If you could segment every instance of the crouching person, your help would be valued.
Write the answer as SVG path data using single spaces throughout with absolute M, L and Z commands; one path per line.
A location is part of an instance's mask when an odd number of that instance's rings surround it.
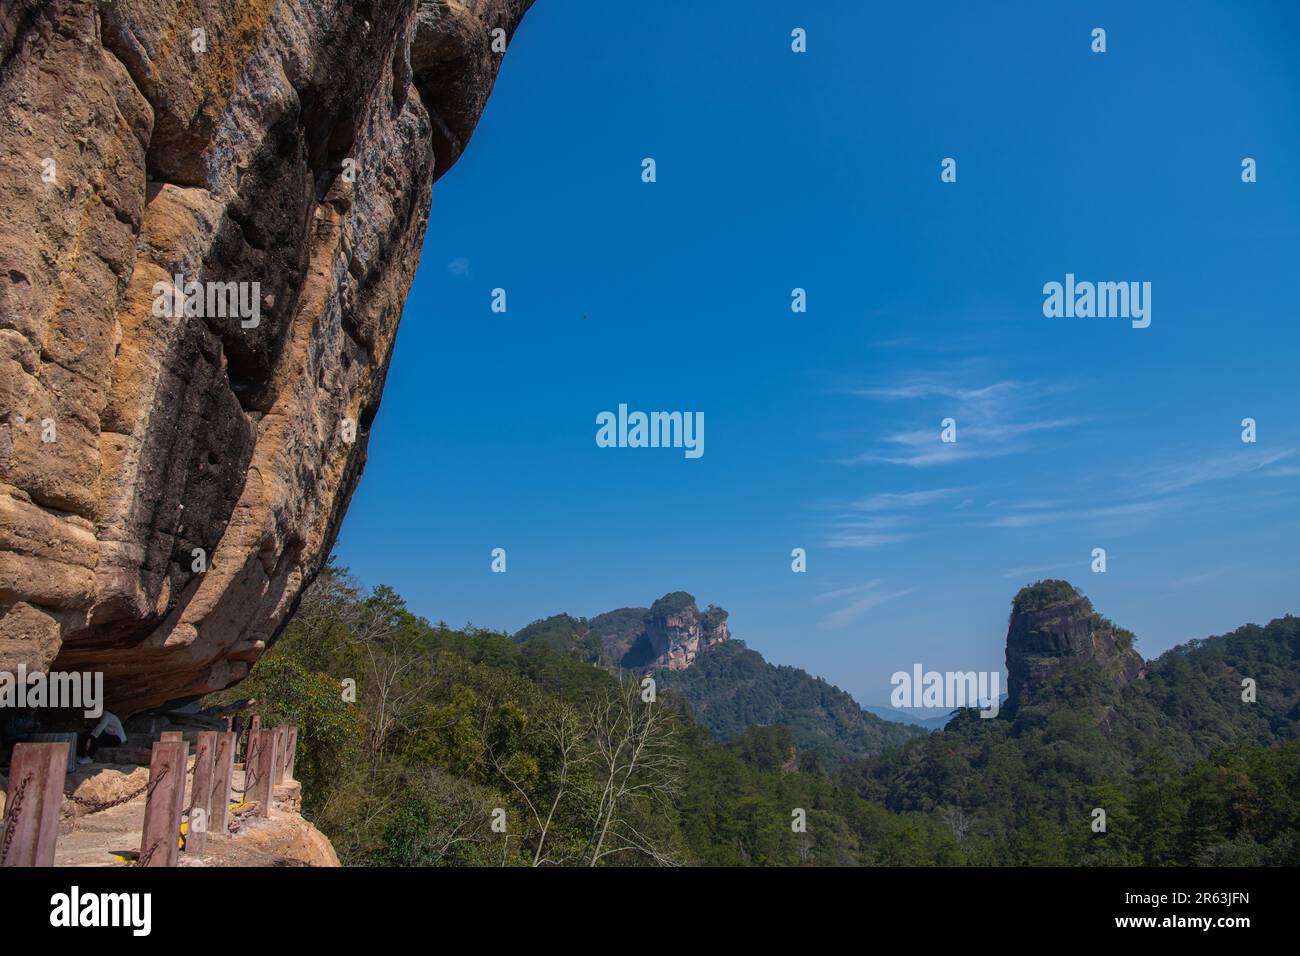
M 106 710 L 98 722 L 85 739 L 82 754 L 78 759 L 78 763 L 83 764 L 91 763 L 98 749 L 102 747 L 114 747 L 125 743 L 127 739 L 122 723 L 116 715 Z

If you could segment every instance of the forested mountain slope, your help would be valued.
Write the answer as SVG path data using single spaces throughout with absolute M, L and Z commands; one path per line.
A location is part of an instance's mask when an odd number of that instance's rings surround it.
M 1065 582 L 1041 582 L 1016 595 L 1008 631 L 1009 704 L 995 720 L 965 710 L 943 730 L 860 765 L 858 791 L 893 810 L 931 813 L 953 820 L 966 832 L 1014 842 L 1032 831 L 1040 847 L 1057 847 L 1063 856 L 1068 834 L 1089 832 L 1095 809 L 1106 809 L 1109 830 L 1090 842 L 1093 849 L 1108 845 L 1108 858 L 1147 862 L 1300 862 L 1300 824 L 1297 702 L 1300 698 L 1300 619 L 1291 616 L 1180 646 L 1147 663 L 1133 649 L 1133 636 L 1095 612 L 1088 600 Z
M 304 814 L 328 835 L 346 865 L 780 865 L 1300 863 L 1300 744 L 1295 737 L 1295 617 L 1195 643 L 1146 664 L 1135 656 L 1132 637 L 1101 617 L 1071 588 L 1028 589 L 1016 597 L 1008 651 L 1017 704 L 991 720 L 963 710 L 947 730 L 918 737 L 877 757 L 838 768 L 824 766 L 785 726 L 749 726 L 722 743 L 692 714 L 682 694 L 669 692 L 647 701 L 637 672 L 626 682 L 547 640 L 512 640 L 501 633 L 436 625 L 410 613 L 397 593 L 381 586 L 367 595 L 331 566 L 308 592 L 291 625 L 239 691 L 256 697 L 265 722 L 289 721 L 301 729 L 296 772 L 304 787 Z M 699 674 L 723 684 L 731 676 L 773 693 L 791 693 L 778 675 L 794 669 L 758 666 L 742 646 L 728 640 L 698 655 Z M 1241 702 L 1240 674 L 1259 673 L 1257 702 Z M 832 688 L 808 699 L 831 712 L 840 704 Z M 1098 810 L 1105 810 L 1105 832 L 1094 830 Z
M 621 608 L 587 620 L 561 614 L 532 623 L 513 636 L 518 643 L 539 643 L 608 669 L 653 675 L 660 689 L 686 699 L 697 721 L 723 741 L 732 739 L 750 727 L 785 726 L 804 760 L 833 765 L 871 756 L 926 732 L 922 728 L 886 721 L 862 709 L 848 693 L 798 668 L 774 665 L 730 635 L 726 622 L 727 612 L 712 606 L 700 613 L 691 594 L 676 591 L 657 600 L 650 608 Z

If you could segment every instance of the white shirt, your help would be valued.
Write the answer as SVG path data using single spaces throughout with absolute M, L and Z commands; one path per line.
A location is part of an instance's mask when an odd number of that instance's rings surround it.
M 99 737 L 105 730 L 125 743 L 127 738 L 119 718 L 111 712 L 105 711 L 91 733 L 91 737 Z

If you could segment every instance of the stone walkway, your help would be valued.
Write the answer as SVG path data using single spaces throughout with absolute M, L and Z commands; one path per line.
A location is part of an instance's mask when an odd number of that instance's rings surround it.
M 340 866 L 329 840 L 300 815 L 301 789 L 298 781 L 288 780 L 276 788 L 269 818 L 259 818 L 248 814 L 231 818 L 239 823 L 237 833 L 209 834 L 207 849 L 201 857 L 181 852 L 180 866 Z M 65 796 L 55 859 L 56 866 L 128 866 L 132 863 L 114 858 L 115 854 L 139 849 L 145 806 L 145 794 L 139 794 L 121 805 L 92 814 Z M 69 787 L 82 799 L 106 802 L 130 794 L 147 784 L 148 769 L 138 765 L 93 765 L 77 767 L 77 773 L 68 777 Z M 236 765 L 232 786 L 236 792 L 244 788 L 243 765 Z M 4 779 L 0 776 L 0 795 L 4 790 Z

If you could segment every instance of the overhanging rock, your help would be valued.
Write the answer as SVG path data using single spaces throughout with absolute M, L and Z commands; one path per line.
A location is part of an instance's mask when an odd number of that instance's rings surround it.
M 0 11 L 0 669 L 103 670 L 109 707 L 123 713 L 220 689 L 242 679 L 290 615 L 300 594 L 327 557 L 362 468 L 403 303 L 420 257 L 434 181 L 459 157 L 483 109 L 507 43 L 532 0 L 113 0 L 14 0 Z

